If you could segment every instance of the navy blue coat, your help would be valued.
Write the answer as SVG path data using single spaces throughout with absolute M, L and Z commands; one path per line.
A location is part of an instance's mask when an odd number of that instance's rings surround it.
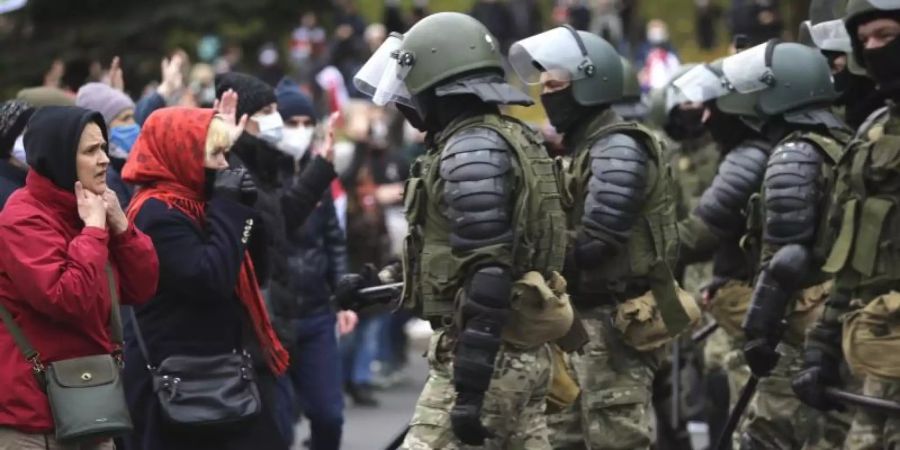
M 0 160 L 0 209 L 1 211 L 6 201 L 13 192 L 19 188 L 23 187 L 25 183 L 26 171 L 11 165 L 8 161 Z
M 244 231 L 255 214 L 254 210 L 226 199 L 213 199 L 207 205 L 205 229 L 201 229 L 184 213 L 152 198 L 144 204 L 135 219 L 135 225 L 152 239 L 160 262 L 160 277 L 157 295 L 142 307 L 134 309 L 153 364 L 173 354 L 201 355 L 220 354 L 244 346 L 242 340 L 255 337 L 241 336 L 247 314 L 234 291 L 246 245 L 242 240 Z M 134 338 L 134 328 L 130 325 L 126 330 L 124 382 L 135 430 L 128 440 L 128 448 L 145 450 L 210 449 L 282 449 L 287 447 L 278 433 L 270 406 L 253 422 L 226 432 L 206 433 L 178 433 L 166 427 L 160 414 L 149 371 Z M 264 407 L 269 405 L 264 397 Z

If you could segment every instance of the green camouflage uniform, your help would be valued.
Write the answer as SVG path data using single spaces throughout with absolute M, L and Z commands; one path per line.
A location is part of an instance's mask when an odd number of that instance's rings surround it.
M 742 424 L 742 432 L 771 449 L 841 449 L 850 423 L 850 414 L 834 411 L 824 413 L 801 402 L 791 388 L 791 380 L 803 369 L 802 346 L 808 329 L 822 311 L 827 290 L 820 288 L 831 284 L 822 282 L 828 279 L 827 274 L 821 273 L 811 282 L 814 286 L 796 296 L 794 312 L 788 315 L 787 320 L 789 330 L 778 347 L 781 357 L 770 375 L 760 380 L 756 394 L 750 404 Z M 828 225 L 833 203 L 830 199 L 834 192 L 837 179 L 836 167 L 848 139 L 841 130 L 833 130 L 832 136 L 809 132 L 794 132 L 781 142 L 804 140 L 813 142 L 827 155 L 823 160 L 819 184 L 826 192 L 822 200 L 818 231 L 810 248 L 821 262 L 830 249 L 836 233 L 835 227 Z M 762 250 L 764 264 L 779 247 L 764 243 Z M 766 212 L 760 207 L 759 216 L 764 217 Z
M 591 147 L 595 141 L 608 134 L 624 133 L 634 137 L 650 150 L 645 206 L 640 214 L 649 226 L 636 225 L 627 245 L 597 269 L 579 272 L 578 286 L 572 289 L 573 303 L 591 340 L 580 354 L 570 355 L 570 370 L 581 388 L 581 395 L 571 409 L 549 416 L 553 449 L 632 449 L 649 448 L 652 442 L 651 421 L 651 392 L 654 373 L 664 352 L 664 348 L 641 353 L 623 342 L 622 334 L 612 324 L 617 311 L 615 305 L 642 294 L 627 282 L 648 282 L 652 263 L 674 263 L 674 246 L 677 242 L 676 216 L 671 181 L 667 174 L 665 161 L 660 160 L 659 145 L 645 128 L 624 122 L 610 109 L 588 120 L 577 130 L 567 133 L 565 143 L 573 147 L 573 160 L 568 169 L 566 196 L 570 235 L 574 236 L 580 228 L 591 173 L 589 156 Z M 669 272 L 668 279 L 659 278 L 656 282 L 674 290 L 675 283 Z
M 487 441 L 481 449 L 519 449 L 526 450 L 551 448 L 545 412 L 545 399 L 550 376 L 549 350 L 546 346 L 529 350 L 523 350 L 504 345 L 495 361 L 495 367 L 489 390 L 486 395 L 482 415 L 483 424 L 499 438 Z M 453 338 L 440 330 L 431 337 L 428 353 L 429 373 L 428 381 L 418 400 L 412 420 L 410 431 L 401 448 L 412 450 L 454 450 L 468 448 L 458 442 L 451 429 L 448 410 L 456 394 L 452 379 L 452 358 Z
M 458 333 L 456 300 L 467 273 L 472 267 L 489 262 L 513 267 L 514 279 L 528 271 L 536 271 L 547 276 L 550 272 L 561 270 L 565 249 L 565 218 L 561 205 L 554 162 L 546 155 L 539 136 L 522 123 L 508 117 L 491 114 L 456 120 L 437 135 L 427 153 L 416 160 L 406 187 L 405 198 L 407 218 L 411 226 L 403 258 L 404 274 L 403 306 L 412 308 L 436 330 L 428 355 L 430 368 L 428 381 L 418 401 L 413 418 L 402 448 L 419 450 L 465 448 L 451 430 L 449 415 L 456 398 L 452 376 L 453 344 Z M 510 183 L 517 183 L 511 191 L 519 194 L 515 199 L 514 236 L 521 240 L 515 245 L 501 244 L 476 248 L 465 252 L 452 250 L 449 238 L 449 220 L 440 209 L 444 183 L 439 174 L 444 147 L 451 136 L 473 128 L 486 128 L 499 134 L 508 144 L 516 162 L 507 177 Z M 482 411 L 482 423 L 497 437 L 487 440 L 483 448 L 541 450 L 550 448 L 547 438 L 545 401 L 551 374 L 551 359 L 548 345 L 543 343 L 527 348 L 516 347 L 506 341 L 501 347 L 495 359 L 495 367 Z
M 841 197 L 843 218 L 840 232 L 824 269 L 836 274 L 834 292 L 843 293 L 853 302 L 840 308 L 828 306 L 819 324 L 843 325 L 843 354 L 866 352 L 862 346 L 894 335 L 898 325 L 894 313 L 872 319 L 862 325 L 862 333 L 872 338 L 870 342 L 852 340 L 849 332 L 864 315 L 867 308 L 883 297 L 894 295 L 900 290 L 900 248 L 897 244 L 900 217 L 897 206 L 900 201 L 900 189 L 894 180 L 900 167 L 900 115 L 895 104 L 875 112 L 861 127 L 841 162 L 841 186 L 847 190 Z M 844 449 L 860 450 L 900 448 L 900 416 L 880 413 L 861 406 L 856 409 Z M 900 351 L 900 346 L 881 343 L 875 370 L 859 368 L 854 373 L 862 379 L 862 394 L 900 402 L 900 378 L 892 351 Z M 811 341 L 809 345 L 826 348 L 833 343 Z M 844 377 L 845 389 L 854 390 Z M 887 370 L 892 374 L 879 373 L 877 369 Z

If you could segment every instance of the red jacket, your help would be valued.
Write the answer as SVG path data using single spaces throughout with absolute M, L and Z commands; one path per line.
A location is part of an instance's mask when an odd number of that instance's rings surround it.
M 131 224 L 124 233 L 113 237 L 104 229 L 85 227 L 79 217 L 74 194 L 60 189 L 44 177 L 30 170 L 24 187 L 13 194 L 0 214 L 0 303 L 11 312 L 16 322 L 46 363 L 69 358 L 113 352 L 113 348 L 108 331 L 111 304 L 105 267 L 110 260 L 117 277 L 121 303 L 138 304 L 148 301 L 156 291 L 159 270 L 157 257 L 150 239 Z M 9 426 L 25 432 L 48 432 L 54 428 L 47 398 L 37 383 L 29 366 L 4 325 L 0 324 L 0 426 Z

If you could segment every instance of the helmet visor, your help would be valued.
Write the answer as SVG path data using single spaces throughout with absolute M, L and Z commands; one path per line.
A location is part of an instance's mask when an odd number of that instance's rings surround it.
M 371 97 L 374 103 L 381 106 L 394 102 L 399 103 L 415 108 L 414 102 L 404 82 L 405 78 L 412 66 L 413 61 L 404 57 L 401 52 L 402 36 L 393 32 L 367 61 L 354 77 L 354 86 L 361 92 Z
M 842 19 L 836 19 L 808 26 L 811 38 L 816 46 L 821 50 L 832 51 L 847 53 L 851 52 L 851 42 L 845 26 Z
M 589 72 L 593 67 L 582 42 L 574 30 L 562 26 L 513 43 L 509 52 L 509 63 L 520 78 L 528 84 L 536 84 L 540 83 L 541 72 L 548 72 L 571 82 L 593 74 Z
M 773 85 L 775 80 L 774 75 L 771 70 L 769 58 L 774 50 L 769 48 L 775 46 L 776 42 L 773 41 L 761 44 L 728 57 L 723 60 L 723 74 L 733 89 L 742 94 L 753 93 L 767 88 Z
M 900 0 L 868 0 L 870 4 L 876 8 L 886 10 L 891 10 L 900 9 Z
M 696 102 L 704 102 L 714 99 L 731 92 L 730 86 L 724 78 L 707 64 L 701 64 L 686 72 L 671 82 L 673 88 L 667 94 L 667 102 L 672 105 L 687 101 Z

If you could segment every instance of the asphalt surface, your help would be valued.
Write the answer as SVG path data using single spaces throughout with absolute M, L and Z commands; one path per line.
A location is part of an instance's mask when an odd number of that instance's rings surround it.
M 349 397 L 345 397 L 346 407 L 341 450 L 383 450 L 406 427 L 412 415 L 417 398 L 427 378 L 427 363 L 423 355 L 424 343 L 416 342 L 408 359 L 409 365 L 405 370 L 405 380 L 397 385 L 387 389 L 375 392 L 380 403 L 378 407 L 370 408 L 354 406 Z M 301 444 L 308 438 L 308 421 L 301 421 L 297 429 L 297 438 L 293 450 L 303 450 L 307 448 Z

